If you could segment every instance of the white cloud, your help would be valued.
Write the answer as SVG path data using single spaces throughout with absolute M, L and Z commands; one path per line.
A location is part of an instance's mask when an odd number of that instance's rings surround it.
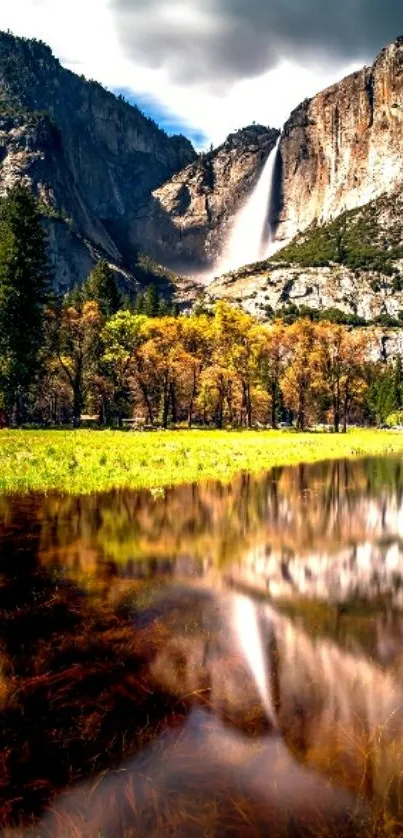
M 182 130 L 199 129 L 215 144 L 221 142 L 229 132 L 255 121 L 268 125 L 280 127 L 292 109 L 302 100 L 328 85 L 353 68 L 344 68 L 345 72 L 333 70 L 324 74 L 286 62 L 281 63 L 274 69 L 256 78 L 249 78 L 238 82 L 217 94 L 201 84 L 185 85 L 172 83 L 165 69 L 150 69 L 129 60 L 123 52 L 107 0 L 14 0 L 0 7 L 0 29 L 9 29 L 18 35 L 40 38 L 48 44 L 64 65 L 76 72 L 98 80 L 109 88 L 123 88 L 143 96 L 148 96 L 176 115 L 183 124 Z M 188 12 L 183 4 L 183 26 L 189 25 Z

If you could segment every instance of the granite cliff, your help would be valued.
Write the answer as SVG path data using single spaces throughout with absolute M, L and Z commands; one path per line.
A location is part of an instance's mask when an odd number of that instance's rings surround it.
M 147 245 L 153 256 L 174 266 L 193 271 L 211 267 L 218 258 L 237 212 L 256 184 L 269 154 L 276 144 L 280 132 L 260 125 L 253 125 L 229 135 L 220 147 L 205 153 L 153 192 L 143 222 L 140 226 L 140 237 Z
M 136 108 L 105 90 L 97 83 L 88 81 L 63 68 L 44 43 L 15 37 L 8 33 L 0 33 L 0 193 L 18 179 L 29 183 L 44 205 L 58 285 L 65 286 L 83 278 L 99 252 L 121 267 L 129 268 L 133 260 L 133 250 L 139 245 L 136 223 L 153 189 L 196 158 L 196 153 L 188 140 L 180 136 L 170 137 Z
M 347 210 L 363 205 L 385 193 L 390 194 L 403 179 L 403 38 L 399 38 L 381 52 L 371 67 L 366 67 L 301 104 L 291 115 L 284 127 L 278 155 L 278 238 L 289 239 L 315 221 L 324 222 Z

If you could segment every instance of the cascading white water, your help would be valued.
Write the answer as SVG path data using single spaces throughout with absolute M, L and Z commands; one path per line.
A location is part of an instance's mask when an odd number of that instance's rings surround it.
M 272 201 L 274 182 L 275 165 L 280 137 L 269 155 L 257 184 L 250 196 L 237 214 L 227 243 L 223 253 L 214 271 L 215 275 L 219 275 L 265 258 L 268 243 L 272 242 L 274 232 L 269 222 L 269 227 L 267 236 L 267 216 Z
M 276 715 L 272 699 L 268 675 L 269 660 L 265 654 L 256 603 L 248 596 L 241 594 L 234 594 L 233 605 L 233 626 L 242 652 L 247 662 L 254 680 L 268 718 L 275 729 L 277 725 Z

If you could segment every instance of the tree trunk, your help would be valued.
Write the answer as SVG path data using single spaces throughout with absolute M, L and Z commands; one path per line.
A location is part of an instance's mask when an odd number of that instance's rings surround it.
M 334 429 L 336 433 L 339 433 L 340 423 L 340 382 L 338 378 L 337 383 L 336 390 L 333 390 L 333 402 L 334 424 Z
M 163 395 L 162 411 L 161 424 L 163 429 L 167 429 L 168 425 L 170 398 L 169 388 L 165 385 Z
M 147 388 L 143 381 L 139 381 L 140 388 L 146 408 L 147 413 L 148 417 L 148 421 L 150 425 L 154 425 L 154 419 L 153 415 L 151 402 L 149 398 Z
M 246 425 L 249 430 L 252 426 L 252 409 L 250 393 L 250 386 L 248 382 L 242 380 L 243 402 L 243 406 L 245 411 L 246 419 Z
M 73 392 L 73 406 L 72 410 L 73 414 L 73 428 L 77 428 L 80 426 L 80 422 L 83 404 L 83 357 L 80 355 L 77 360 L 77 365 L 75 370 L 74 377 L 69 376 Z
M 301 388 L 299 394 L 298 406 L 297 427 L 299 430 L 304 431 L 305 429 L 305 396 L 303 388 Z
M 107 398 L 102 394 L 99 401 L 99 420 L 98 422 L 99 426 L 104 426 L 110 423 L 109 422 Z
M 345 433 L 347 432 L 348 415 L 349 411 L 349 397 L 347 393 L 343 404 L 343 421 L 342 432 Z
M 219 402 L 217 408 L 216 426 L 218 429 L 222 429 L 223 425 L 224 409 L 224 393 L 221 389 L 220 391 L 219 398 Z
M 333 411 L 333 421 L 335 433 L 339 433 L 340 425 L 340 407 L 338 401 L 334 400 Z
M 51 401 L 51 423 L 55 425 L 56 424 L 58 423 L 59 416 L 58 405 L 58 401 L 57 396 L 54 396 Z
M 277 384 L 273 381 L 271 385 L 271 396 L 272 400 L 271 405 L 271 423 L 272 429 L 277 429 Z
M 73 428 L 78 428 L 80 425 L 82 406 L 82 400 L 81 381 L 77 381 L 74 387 L 73 396 Z
M 233 394 L 231 381 L 230 383 L 229 381 L 227 389 L 227 397 L 228 415 L 229 423 L 232 427 L 234 421 Z M 224 402 L 224 397 L 223 400 Z
M 171 412 L 172 424 L 176 426 L 177 420 L 177 402 L 176 397 L 175 386 L 173 382 L 171 382 L 170 387 L 170 392 Z
M 15 394 L 14 403 L 11 412 L 11 423 L 10 423 L 12 427 L 17 428 L 20 426 L 20 409 L 19 396 L 18 391 Z
M 196 398 L 197 392 L 197 388 L 196 371 L 197 370 L 193 369 L 193 373 L 192 392 L 190 399 L 188 411 L 188 428 L 191 429 L 193 421 L 194 403 Z
M 133 359 L 136 373 L 137 381 L 140 390 L 142 395 L 148 416 L 148 421 L 150 425 L 154 424 L 153 410 L 151 401 L 149 397 L 147 386 L 144 380 L 143 375 L 143 370 L 142 366 L 141 361 L 137 355 Z

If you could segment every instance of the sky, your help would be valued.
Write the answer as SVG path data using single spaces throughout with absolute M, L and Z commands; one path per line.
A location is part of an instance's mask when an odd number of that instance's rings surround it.
M 46 41 L 65 67 L 100 82 L 115 92 L 122 92 L 170 133 L 185 133 L 198 149 L 221 143 L 229 133 L 254 121 L 280 128 L 291 111 L 303 100 L 356 69 L 371 62 L 382 47 L 403 33 L 403 3 L 399 0 L 244 0 L 87 0 L 0 0 L 0 29 Z

